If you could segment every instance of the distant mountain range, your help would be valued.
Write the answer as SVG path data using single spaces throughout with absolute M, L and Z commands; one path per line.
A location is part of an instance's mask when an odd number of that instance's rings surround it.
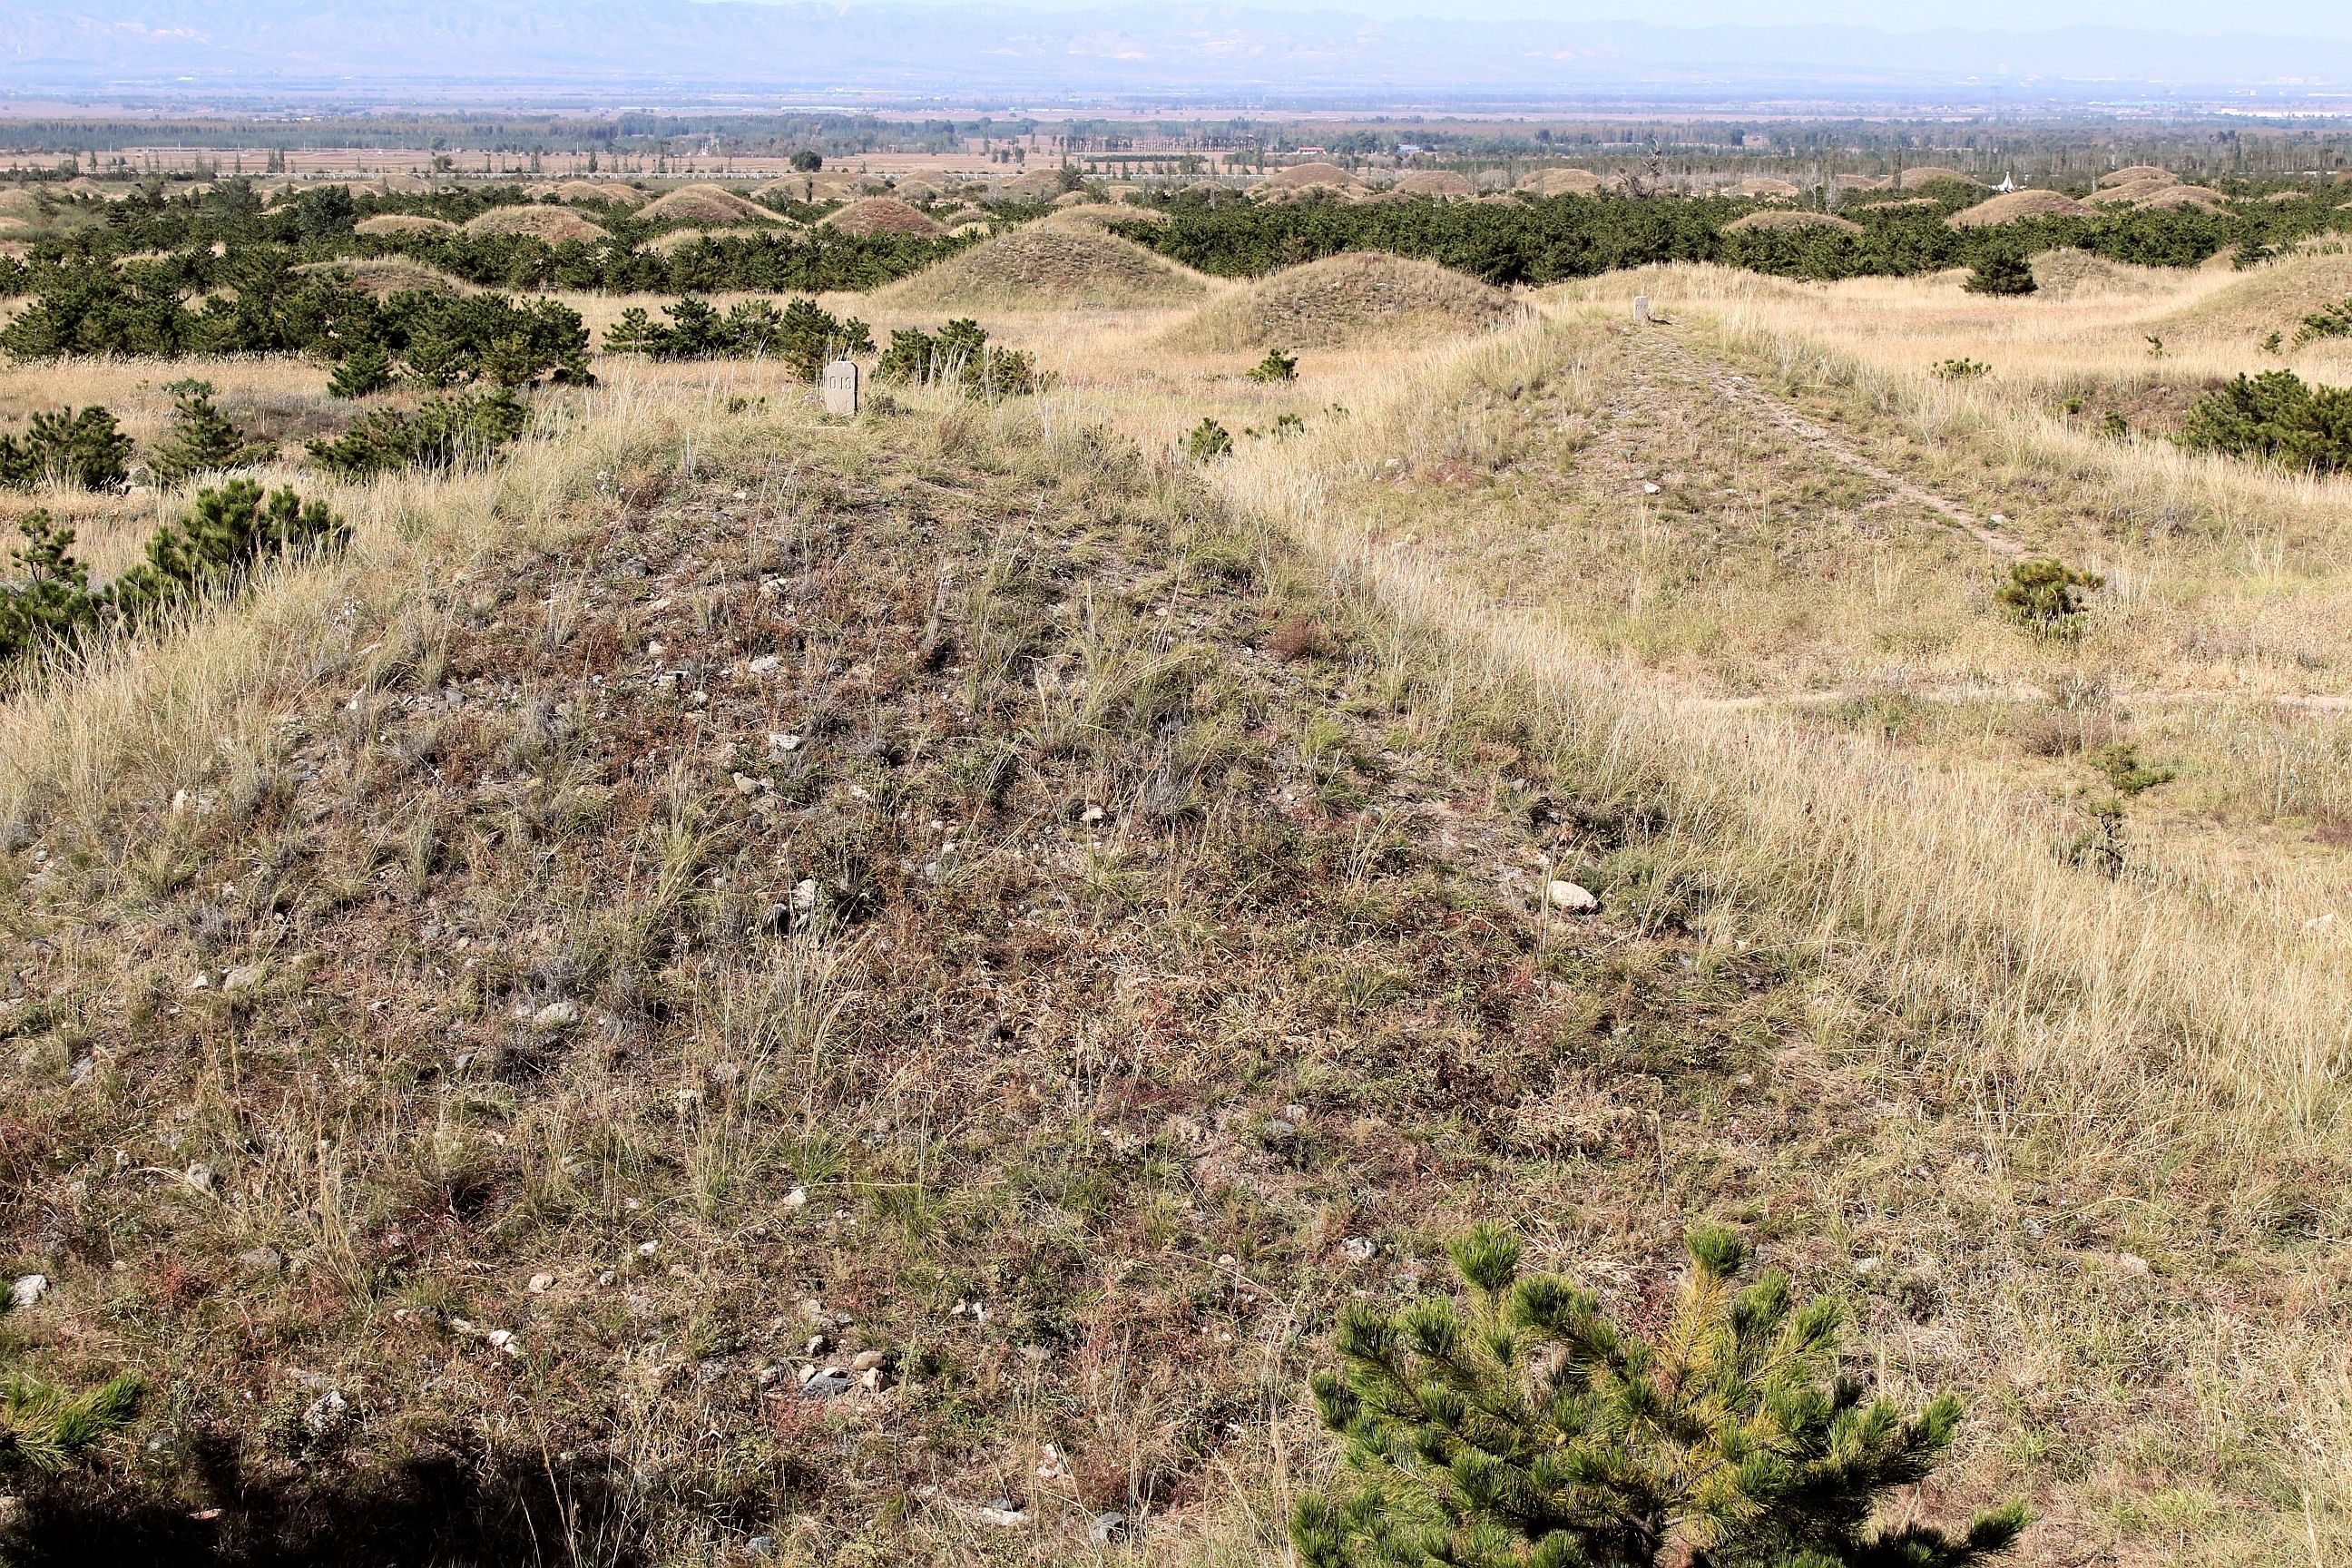
M 1523 101 L 1592 97 L 2030 103 L 2256 89 L 2273 97 L 2352 90 L 2352 43 L 2241 35 L 2204 37 L 2103 26 L 2007 34 L 1947 28 L 1910 34 L 1824 26 L 1673 27 L 1636 22 L 1459 21 L 1173 5 L 1043 11 L 971 5 L 751 4 L 731 0 L 16 0 L 0 11 L 0 92 L 371 97 L 527 88 L 607 98 L 615 93 L 809 95 L 974 103 L 1082 100 L 1288 103 L 1423 100 Z

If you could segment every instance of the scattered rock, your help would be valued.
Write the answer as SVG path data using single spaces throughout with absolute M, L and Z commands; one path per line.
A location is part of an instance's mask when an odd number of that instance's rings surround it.
M 1867 1277 L 1878 1271 L 1882 1266 L 1882 1258 L 1874 1255 L 1857 1259 L 1853 1265 L 1853 1272 L 1859 1277 Z
M 776 1543 L 773 1537 L 763 1535 L 750 1537 L 744 1543 L 745 1554 L 755 1557 L 766 1557 L 773 1554 Z
M 347 1402 L 340 1391 L 331 1388 L 306 1409 L 301 1418 L 303 1426 L 314 1436 L 322 1436 L 341 1425 L 348 1409 Z
M 273 1277 L 282 1272 L 286 1265 L 286 1258 L 278 1249 L 266 1245 L 246 1250 L 238 1255 L 237 1262 L 241 1270 L 249 1275 L 259 1277 Z
M 226 993 L 242 991 L 257 984 L 267 973 L 267 963 L 257 961 L 252 963 L 231 968 L 225 973 L 220 988 Z
M 579 1009 L 576 1002 L 567 999 L 551 1003 L 541 1007 L 533 1015 L 531 1022 L 535 1028 L 549 1031 L 568 1027 L 576 1023 L 579 1016 Z
M 982 1522 L 1006 1528 L 1014 1527 L 1026 1522 L 1026 1512 L 1010 1499 L 998 1498 L 974 1510 L 974 1517 Z
M 530 1293 L 536 1295 L 544 1294 L 551 1288 L 555 1281 L 554 1275 L 542 1272 L 532 1275 L 528 1282 L 527 1289 Z
M 1362 1237 L 1350 1237 L 1343 1244 L 1343 1251 L 1348 1258 L 1358 1262 L 1369 1262 L 1378 1255 L 1378 1244 L 1370 1238 Z
M 772 674 L 781 668 L 782 661 L 778 655 L 769 654 L 756 657 L 749 661 L 748 668 L 751 674 Z
M 31 1274 L 16 1279 L 8 1294 L 11 1309 L 20 1310 L 28 1309 L 37 1304 L 51 1289 L 51 1282 L 46 1275 Z
M 188 1165 L 184 1177 L 188 1185 L 197 1191 L 209 1194 L 213 1193 L 215 1185 L 214 1173 L 208 1165 L 200 1163 Z
M 731 778 L 736 790 L 740 795 L 750 795 L 758 793 L 760 786 L 760 780 L 740 773 L 734 773 Z
M 804 1207 L 810 1199 L 805 1187 L 796 1185 L 781 1199 L 782 1206 L 790 1210 L 796 1210 Z
M 1089 1525 L 1089 1542 L 1098 1545 L 1117 1543 L 1127 1540 L 1130 1532 L 1129 1524 L 1126 1515 L 1116 1510 L 1097 1515 Z
M 1598 910 L 1600 901 L 1596 895 L 1575 882 L 1554 879 L 1549 883 L 1548 897 L 1553 907 L 1573 912 L 1583 913 Z
M 803 1398 L 819 1399 L 834 1397 L 847 1393 L 852 1386 L 851 1380 L 835 1368 L 826 1368 L 809 1378 L 802 1386 L 801 1394 Z
M 2148 1275 L 2151 1266 L 2147 1259 L 2130 1252 L 2125 1251 L 2117 1254 L 2116 1259 L 2116 1266 L 2123 1274 L 2136 1277 Z
M 851 1363 L 850 1371 L 862 1373 L 883 1366 L 887 1359 L 887 1352 L 869 1350 L 856 1353 Z

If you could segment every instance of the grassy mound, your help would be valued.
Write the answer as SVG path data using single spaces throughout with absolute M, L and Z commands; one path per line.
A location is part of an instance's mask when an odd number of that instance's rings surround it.
M 2169 184 L 2147 192 L 2132 204 L 2142 210 L 2168 211 L 2192 210 L 2211 213 L 2226 210 L 2227 200 L 2219 193 L 2205 187 L 2188 184 Z
M 1475 187 L 1470 179 L 1457 172 L 1436 170 L 1418 170 L 1405 174 L 1395 182 L 1393 189 L 1405 195 L 1446 197 L 1475 195 Z
M 1801 187 L 1787 180 L 1770 177 L 1752 177 L 1741 181 L 1732 189 L 1737 195 L 1752 198 L 1787 198 L 1802 195 Z
M 1952 215 L 1946 222 L 1955 228 L 1990 226 L 2015 220 L 2050 216 L 2075 216 L 2090 215 L 2092 208 L 2058 192 L 2044 190 L 2021 190 L 1997 195 Z
M 621 182 L 570 179 L 556 183 L 552 192 L 558 199 L 564 202 L 594 201 L 612 202 L 634 205 L 646 201 L 646 193 Z
M 552 244 L 571 240 L 591 243 L 609 237 L 607 230 L 578 213 L 559 207 L 535 205 L 494 208 L 471 219 L 464 226 L 467 233 L 526 236 Z
M 2145 296 L 2161 291 L 2171 279 L 2162 270 L 2116 262 L 2077 248 L 2067 247 L 2040 253 L 2031 258 L 2031 267 L 2040 293 L 2057 299 L 2110 296 Z
M 2163 318 L 2163 331 L 2172 335 L 2214 337 L 2254 342 L 2274 330 L 2293 338 L 2304 316 L 2352 297 L 2352 256 L 2300 251 L 2256 270 L 2229 274 L 2229 280 L 2199 300 Z
M 362 220 L 355 226 L 355 233 L 363 236 L 396 236 L 427 234 L 456 234 L 459 226 L 444 219 L 424 216 L 398 214 L 383 214 Z
M 1276 171 L 1261 183 L 1265 188 L 1296 189 L 1318 185 L 1349 186 L 1357 184 L 1353 176 L 1342 167 L 1327 162 L 1311 162 Z
M 1895 177 L 1894 183 L 1898 188 L 1912 189 L 1940 181 L 1951 181 L 1974 185 L 1982 184 L 1972 176 L 1951 167 L 1930 164 L 1906 169 Z
M 1589 170 L 1571 168 L 1542 170 L 1528 175 L 1519 181 L 1517 188 L 1542 196 L 1567 195 L 1592 195 L 1605 186 L 1601 177 Z
M 940 310 L 1102 307 L 1179 304 L 1202 298 L 1210 286 L 1200 276 L 1131 242 L 1087 226 L 1037 224 L 1024 226 L 938 263 L 883 290 L 877 300 L 897 308 Z
M 1350 252 L 1273 274 L 1207 308 L 1169 335 L 1171 344 L 1214 353 L 1267 346 L 1328 347 L 1370 338 L 1438 336 L 1488 330 L 1518 319 L 1522 308 L 1502 290 L 1430 262 L 1370 252 Z
M 2127 166 L 2112 171 L 2099 177 L 2097 184 L 2102 187 L 2113 187 L 2145 182 L 2166 184 L 2177 182 L 2178 176 L 2161 167 L 2142 164 Z
M 1115 203 L 1091 202 L 1056 209 L 1039 222 L 1050 227 L 1100 229 L 1116 223 L 1141 222 L 1160 224 L 1170 221 L 1170 215 L 1158 209 Z
M 2161 191 L 2174 187 L 2179 182 L 2167 178 L 2128 181 L 2105 186 L 2092 193 L 2086 199 L 2087 204 L 2095 207 L 2131 205 Z
M 884 233 L 934 237 L 946 232 L 939 223 L 915 207 L 892 196 L 877 196 L 861 199 L 824 217 L 822 225 L 856 235 Z
M 381 298 L 410 290 L 454 294 L 470 291 L 470 286 L 434 267 L 404 258 L 388 258 L 348 259 L 303 265 L 292 269 L 298 275 L 344 274 L 354 287 Z
M 717 184 L 697 184 L 677 189 L 648 203 L 636 216 L 647 221 L 709 226 L 758 222 L 773 216 L 767 209 Z
M 1830 214 L 1793 209 L 1768 209 L 1749 214 L 1725 226 L 1724 233 L 1760 230 L 1824 228 L 1857 235 L 1865 232 L 1864 225 Z

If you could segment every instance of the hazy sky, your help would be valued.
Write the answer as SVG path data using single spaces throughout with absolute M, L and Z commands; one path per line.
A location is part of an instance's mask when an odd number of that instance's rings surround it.
M 2352 6 L 2340 0 L 2250 0 L 2246 4 L 2217 5 L 2209 0 L 1970 0 L 1931 5 L 1893 5 L 1883 0 L 1675 0 L 1668 6 L 1634 0 L 1205 0 L 1209 4 L 1250 8 L 1338 11 L 1362 15 L 1514 18 L 1638 20 L 1665 26 L 1829 24 L 1858 26 L 1890 31 L 1914 31 L 1949 26 L 1985 30 L 2041 30 L 2081 24 L 2196 33 L 2237 32 L 2352 39 Z M 928 3 L 978 3 L 1024 8 L 1088 9 L 1151 0 L 924 0 Z M 1203 0 L 1181 0 L 1187 8 Z

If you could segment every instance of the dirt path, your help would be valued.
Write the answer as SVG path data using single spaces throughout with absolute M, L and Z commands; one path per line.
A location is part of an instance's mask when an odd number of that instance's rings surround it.
M 1830 431 L 1804 417 L 1782 400 L 1761 390 L 1746 376 L 1712 359 L 1694 352 L 1664 323 L 1656 323 L 1635 338 L 1637 355 L 1648 363 L 1646 368 L 1670 368 L 1698 382 L 1732 406 L 1781 426 L 1808 449 L 1835 464 L 1888 489 L 1894 500 L 1913 504 L 1943 519 L 1948 526 L 1977 540 L 1989 552 L 2008 561 L 2026 556 L 2023 544 L 1948 498 L 1939 495 L 1869 459 Z

